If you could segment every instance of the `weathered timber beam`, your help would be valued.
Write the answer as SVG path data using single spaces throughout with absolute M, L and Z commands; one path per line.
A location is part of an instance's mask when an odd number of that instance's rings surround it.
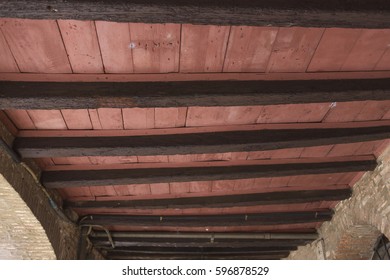
M 217 232 L 176 232 L 131 232 L 115 231 L 110 233 L 114 240 L 127 240 L 127 239 L 135 241 L 154 240 L 173 240 L 176 242 L 181 242 L 180 240 L 187 242 L 190 240 L 205 240 L 210 242 L 215 241 L 227 241 L 231 242 L 238 241 L 250 241 L 254 242 L 263 241 L 269 241 L 276 240 L 274 241 L 293 240 L 315 240 L 319 237 L 317 233 L 302 233 L 296 232 L 274 233 L 264 232 L 266 233 L 251 233 L 223 232 L 224 233 Z M 107 238 L 107 233 L 103 231 L 94 231 L 90 234 L 92 238 Z
M 196 166 L 172 167 L 168 164 L 163 168 L 142 168 L 120 169 L 78 170 L 46 171 L 42 173 L 41 180 L 42 184 L 49 188 L 58 188 L 88 186 L 121 185 L 126 184 L 139 184 L 160 183 L 179 182 L 202 181 L 255 178 L 301 175 L 335 173 L 365 171 L 373 170 L 376 166 L 376 162 L 373 156 L 352 156 L 354 157 L 336 158 L 328 158 L 313 160 L 302 159 L 290 160 L 270 160 L 244 161 L 239 165 L 228 165 L 224 162 L 209 162 L 204 165 Z M 122 168 L 127 168 L 124 164 Z
M 201 215 L 191 216 L 187 215 L 171 216 L 131 215 L 133 216 L 121 215 L 98 215 L 88 216 L 92 219 L 84 219 L 81 224 L 85 223 L 90 224 L 92 220 L 94 225 L 113 226 L 117 225 L 136 226 L 159 226 L 168 227 L 172 226 L 183 227 L 198 227 L 221 226 L 246 226 L 269 225 L 279 225 L 303 223 L 327 221 L 330 220 L 333 214 L 332 210 L 324 210 L 320 211 L 292 212 L 278 212 L 272 213 L 229 215 Z
M 66 201 L 64 206 L 74 208 L 129 208 L 140 209 L 191 208 L 201 208 L 206 207 L 210 208 L 225 207 L 231 207 L 260 205 L 283 204 L 288 204 L 321 201 L 335 201 L 347 199 L 351 194 L 351 189 L 324 190 L 313 190 L 291 191 L 260 193 L 241 194 L 217 196 L 197 197 L 189 197 L 162 199 L 129 200 L 99 201 Z
M 297 250 L 297 246 L 289 246 L 291 247 L 280 248 L 276 247 L 272 248 L 255 248 L 251 247 L 243 248 L 207 248 L 207 250 L 204 248 L 165 248 L 164 249 L 152 247 L 138 248 L 106 248 L 105 251 L 115 254 L 147 254 L 181 255 L 205 255 L 209 256 L 218 255 L 230 255 L 234 254 L 236 255 L 259 254 L 266 254 L 287 253 L 293 250 Z
M 217 106 L 236 106 L 286 104 L 353 101 L 376 100 L 390 100 L 390 79 L 363 79 L 361 80 L 336 80 L 280 81 L 200 81 L 178 82 L 137 82 L 107 83 L 99 82 L 83 83 L 77 82 L 71 83 L 57 82 L 0 82 L 0 109 L 77 109 L 110 107 L 108 108 L 155 107 Z
M 379 140 L 390 138 L 390 120 L 382 122 L 373 122 L 373 127 L 329 128 L 321 128 L 321 124 L 316 128 L 308 128 L 302 123 L 298 129 L 296 125 L 291 125 L 292 129 L 264 129 L 244 131 L 240 130 L 234 131 L 175 134 L 135 136 L 95 137 L 18 137 L 14 143 L 14 148 L 23 158 L 90 156 L 130 156 L 190 154 L 257 151 L 316 146 Z
M 136 248 L 154 247 L 165 248 L 189 248 L 189 250 L 193 250 L 191 248 L 250 248 L 286 248 L 298 246 L 305 245 L 313 241 L 311 240 L 303 240 L 299 239 L 295 240 L 267 240 L 243 241 L 239 242 L 235 241 L 225 242 L 199 242 L 201 241 L 193 242 L 181 242 L 170 240 L 171 241 L 164 240 L 158 239 L 160 240 L 154 240 L 154 242 L 147 241 L 121 240 L 114 240 L 115 248 L 125 248 L 129 247 Z M 89 238 L 96 248 L 107 248 L 111 247 L 111 243 L 107 240 L 107 236 L 106 238 Z
M 181 23 L 227 25 L 281 26 L 333 27 L 374 28 L 384 28 L 390 26 L 390 6 L 387 0 L 375 0 L 367 1 L 359 0 L 349 1 L 345 0 L 311 1 L 265 0 L 243 0 L 239 1 L 227 0 L 222 2 L 217 0 L 200 0 L 196 1 L 184 0 L 107 0 L 103 1 L 85 0 L 70 0 L 66 1 L 58 0 L 15 0 L 11 1 L 0 0 L 0 17 L 40 19 L 66 19 L 89 20 L 100 20 L 122 22 L 169 23 Z
M 106 258 L 112 260 L 200 260 L 198 259 L 205 260 L 265 260 L 278 260 L 287 257 L 291 252 L 280 253 L 256 254 L 234 255 L 212 255 L 214 256 L 200 255 L 202 256 L 189 254 L 187 255 L 179 255 L 153 254 L 154 255 L 148 254 L 141 254 L 117 253 L 113 252 L 106 255 Z

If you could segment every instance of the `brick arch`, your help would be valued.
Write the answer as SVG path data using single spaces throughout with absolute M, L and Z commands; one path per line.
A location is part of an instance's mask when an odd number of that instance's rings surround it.
M 47 260 L 56 259 L 56 255 L 45 231 L 40 223 L 19 195 L 5 179 L 4 177 L 0 175 L 0 217 L 1 221 L 0 228 L 0 259 L 17 259 L 24 260 L 28 259 L 33 260 Z

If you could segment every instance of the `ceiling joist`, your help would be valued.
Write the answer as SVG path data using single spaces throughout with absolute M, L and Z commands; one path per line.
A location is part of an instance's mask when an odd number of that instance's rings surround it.
M 390 79 L 362 79 L 360 80 L 332 80 L 282 81 L 199 81 L 177 82 L 130 82 L 116 83 L 92 82 L 88 83 L 74 82 L 0 82 L 0 109 L 66 109 L 123 108 L 139 107 L 144 108 L 168 107 L 207 106 L 240 106 L 291 104 L 378 100 L 390 100 Z
M 171 208 L 175 209 L 196 208 L 207 208 L 253 206 L 258 205 L 286 204 L 299 203 L 306 203 L 318 201 L 335 201 L 347 199 L 352 194 L 349 187 L 344 189 L 328 190 L 312 190 L 290 191 L 262 193 L 239 194 L 218 196 L 194 197 L 189 197 L 162 199 L 128 200 L 80 201 L 66 201 L 64 206 L 74 208 L 101 208 L 108 209 L 112 208 L 154 209 L 162 209 Z
M 174 226 L 181 227 L 218 227 L 241 226 L 283 225 L 290 224 L 308 223 L 315 222 L 321 222 L 330 220 L 333 214 L 333 210 L 322 210 L 320 211 L 292 212 L 281 212 L 253 214 L 205 215 L 195 215 L 191 216 L 187 215 L 171 216 L 132 215 L 100 215 L 86 216 L 91 219 L 83 219 L 81 223 L 87 225 L 91 224 L 105 226 L 123 226 L 166 227 L 170 227 Z
M 304 1 L 300 3 L 296 1 L 280 0 L 267 0 L 263 1 L 257 0 L 228 1 L 208 0 L 193 1 L 185 0 L 167 0 L 163 1 L 155 0 L 113 0 L 95 1 L 91 0 L 75 1 L 49 0 L 16 0 L 12 1 L 0 0 L 0 17 L 40 19 L 66 19 L 89 20 L 100 20 L 120 22 L 167 23 L 178 23 L 228 25 L 280 26 L 331 27 L 368 28 L 385 28 L 390 26 L 390 6 L 387 0 L 375 0 L 369 1 L 355 0 L 351 6 L 351 1 L 344 0 L 314 1 Z
M 97 186 L 159 183 L 203 181 L 257 178 L 319 174 L 351 172 L 356 172 L 373 170 L 376 166 L 376 159 L 372 156 L 351 156 L 353 157 L 309 159 L 279 160 L 265 160 L 239 161 L 240 165 L 228 162 L 216 162 L 196 163 L 180 166 L 167 164 L 163 164 L 158 168 L 159 164 L 152 164 L 153 168 L 140 168 L 133 165 L 120 164 L 118 169 L 109 169 L 108 165 L 105 169 L 75 170 L 47 171 L 43 172 L 41 178 L 42 184 L 48 188 L 60 188 L 90 186 Z
M 240 130 L 239 125 L 235 131 L 211 132 L 176 134 L 178 129 L 167 129 L 165 135 L 149 135 L 102 137 L 19 137 L 14 142 L 14 148 L 23 158 L 98 156 L 136 156 L 161 155 L 216 153 L 273 150 L 278 149 L 304 147 L 361 142 L 379 140 L 390 138 L 390 121 L 372 122 L 373 127 L 359 127 L 359 123 L 351 123 L 351 127 L 331 127 L 323 128 L 323 124 L 316 124 L 316 128 L 311 128 L 304 124 L 298 124 L 286 125 L 284 129 L 274 129 L 274 125 L 259 126 L 260 130 Z M 168 133 L 172 130 L 172 134 Z

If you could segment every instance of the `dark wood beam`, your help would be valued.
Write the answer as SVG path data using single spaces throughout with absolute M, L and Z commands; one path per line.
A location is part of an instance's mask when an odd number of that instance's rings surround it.
M 27 137 L 17 138 L 14 142 L 14 149 L 24 158 L 88 156 L 130 156 L 190 154 L 257 151 L 316 146 L 379 140 L 390 138 L 390 121 L 384 121 L 382 126 L 341 128 L 321 128 L 321 124 L 316 128 L 306 128 L 304 124 L 300 124 L 301 128 L 296 129 L 297 125 L 291 125 L 292 129 L 263 129 L 246 131 L 244 130 L 217 132 L 174 134 L 137 136 L 97 137 Z M 382 122 L 373 122 L 374 126 Z
M 273 253 L 261 254 L 257 253 L 253 254 L 233 255 L 214 255 L 210 256 L 204 255 L 193 255 L 189 254 L 185 255 L 179 255 L 153 254 L 143 254 L 139 253 L 137 254 L 121 253 L 115 254 L 117 253 L 113 252 L 106 255 L 106 258 L 112 260 L 278 260 L 287 257 L 291 252 L 279 253 Z
M 183 242 L 162 240 L 154 240 L 154 242 L 142 241 L 126 240 L 114 240 L 115 248 L 125 248 L 129 247 L 141 249 L 146 247 L 157 248 L 189 248 L 190 251 L 194 248 L 240 248 L 282 248 L 288 250 L 287 248 L 305 245 L 313 241 L 311 240 L 299 240 L 301 239 L 293 240 L 270 240 L 240 241 L 218 242 L 199 242 L 201 241 L 193 242 Z M 89 238 L 96 248 L 112 248 L 110 242 L 105 238 Z
M 231 232 L 226 231 L 222 233 L 218 232 L 157 232 L 143 231 L 139 232 L 113 231 L 110 236 L 115 240 L 130 240 L 136 242 L 142 242 L 155 240 L 159 242 L 201 242 L 222 242 L 226 241 L 230 243 L 235 242 L 242 242 L 246 241 L 251 242 L 254 244 L 258 242 L 284 241 L 293 240 L 305 240 L 312 241 L 317 239 L 318 235 L 316 231 L 314 233 L 300 232 L 287 232 L 275 233 L 269 232 L 253 233 Z M 107 232 L 100 230 L 96 231 L 92 231 L 90 237 L 98 239 L 101 238 L 107 240 Z
M 207 106 L 238 106 L 309 103 L 378 100 L 390 100 L 390 79 L 363 79 L 361 80 L 336 80 L 280 81 L 200 81 L 178 82 L 129 82 L 119 83 L 99 82 L 83 83 L 77 82 L 71 83 L 57 82 L 0 82 L 0 109 L 74 109 L 97 108 L 166 107 Z
M 143 226 L 148 227 L 159 226 L 168 227 L 172 226 L 179 227 L 191 227 L 244 226 L 273 225 L 279 225 L 303 223 L 318 222 L 326 221 L 330 220 L 333 214 L 332 210 L 324 210 L 320 211 L 290 212 L 252 214 L 218 215 L 201 215 L 191 216 L 187 215 L 173 216 L 130 215 L 97 215 L 89 216 L 91 219 L 84 219 L 80 224 L 91 223 L 92 220 L 94 225 L 111 226 L 121 225 L 132 226 Z
M 300 175 L 336 173 L 367 171 L 375 169 L 376 165 L 375 157 L 369 156 L 352 156 L 354 157 L 336 158 L 284 160 L 271 160 L 243 161 L 238 165 L 226 165 L 233 163 L 219 162 L 209 162 L 196 165 L 179 167 L 169 164 L 162 168 L 141 168 L 121 169 L 81 170 L 46 171 L 42 173 L 41 180 L 42 184 L 48 188 L 62 188 L 71 187 L 134 184 L 164 183 L 175 182 L 204 181 L 255 178 Z M 124 165 L 120 168 L 125 168 L 128 166 Z
M 137 254 L 148 254 L 152 255 L 156 254 L 171 255 L 189 255 L 187 254 L 196 255 L 210 256 L 217 255 L 247 255 L 254 254 L 258 255 L 265 254 L 269 254 L 288 253 L 293 250 L 297 250 L 297 246 L 289 246 L 291 247 L 280 248 L 276 247 L 270 248 L 255 248 L 251 247 L 243 248 L 207 248 L 207 250 L 204 248 L 164 248 L 164 249 L 152 247 L 138 248 L 110 248 L 104 249 L 108 252 L 114 254 L 130 254 L 128 255 Z
M 352 194 L 351 189 L 347 188 L 346 189 L 326 190 L 312 190 L 290 191 L 262 193 L 241 194 L 217 196 L 197 197 L 189 197 L 162 199 L 129 200 L 101 201 L 66 201 L 64 206 L 74 208 L 125 208 L 144 209 L 189 208 L 208 208 L 231 207 L 262 205 L 282 204 L 305 203 L 319 201 L 335 201 L 347 199 Z
M 350 1 L 346 0 L 310 1 L 266 0 L 246 0 L 236 1 L 200 0 L 196 1 L 182 0 L 107 0 L 103 1 L 87 0 L 70 0 L 66 1 L 58 0 L 15 0 L 11 1 L 0 0 L 0 17 L 40 19 L 62 19 L 99 20 L 123 22 L 171 23 L 207 24 L 222 25 L 286 26 L 329 27 L 376 28 L 385 28 L 390 26 L 389 2 L 385 0 L 374 0 L 368 1 L 358 0 Z

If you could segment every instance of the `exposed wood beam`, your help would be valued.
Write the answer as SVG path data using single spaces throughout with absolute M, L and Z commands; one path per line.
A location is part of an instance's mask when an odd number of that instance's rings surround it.
M 310 1 L 266 0 L 246 0 L 236 1 L 200 0 L 195 2 L 187 0 L 167 0 L 163 1 L 155 0 L 108 0 L 102 1 L 86 0 L 78 1 L 72 0 L 68 1 L 56 0 L 16 0 L 12 1 L 0 0 L 0 17 L 40 19 L 62 19 L 99 20 L 123 22 L 168 23 L 177 23 L 231 25 L 280 26 L 336 27 L 371 28 L 384 28 L 390 26 L 390 7 L 387 0 L 373 0 L 369 1 L 357 0 L 352 2 L 346 0 Z
M 315 240 L 319 237 L 317 233 L 304 233 L 296 232 L 274 233 L 269 232 L 255 233 L 246 233 L 228 232 L 226 231 L 222 233 L 214 232 L 142 232 L 122 232 L 115 231 L 111 233 L 112 238 L 116 240 L 125 240 L 127 239 L 135 241 L 156 240 L 156 239 L 173 240 L 176 242 L 184 241 L 182 242 L 187 242 L 190 240 L 198 240 L 221 241 L 231 240 L 229 242 L 240 241 L 249 241 L 256 242 L 260 241 L 285 240 Z M 92 238 L 107 238 L 107 233 L 103 231 L 94 231 L 90 234 Z
M 114 260 L 200 260 L 198 259 L 205 260 L 250 260 L 278 260 L 284 258 L 288 256 L 290 252 L 283 253 L 267 254 L 254 254 L 238 255 L 240 256 L 234 255 L 227 256 L 225 255 L 218 255 L 208 256 L 200 255 L 202 256 L 196 255 L 190 255 L 192 254 L 176 256 L 172 255 L 156 254 L 151 255 L 149 254 L 136 254 L 118 253 L 118 255 L 114 252 L 107 255 L 107 259 Z
M 282 204 L 286 204 L 321 201 L 334 201 L 347 199 L 351 194 L 351 189 L 340 189 L 336 190 L 311 190 L 257 193 L 233 195 L 198 197 L 190 197 L 163 199 L 129 200 L 101 201 L 66 201 L 65 206 L 73 208 L 130 208 L 143 209 L 188 208 L 201 208 L 206 207 L 210 208 L 223 207 L 232 207 L 260 205 Z
M 352 156 L 354 157 L 310 159 L 282 160 L 269 160 L 241 161 L 239 165 L 232 165 L 235 163 L 223 162 L 191 163 L 192 166 L 167 164 L 162 168 L 157 168 L 158 164 L 153 164 L 156 168 L 126 168 L 125 164 L 119 165 L 119 169 L 108 169 L 81 170 L 46 171 L 42 173 L 41 180 L 44 185 L 49 188 L 58 188 L 88 186 L 96 186 L 134 184 L 162 183 L 177 182 L 202 181 L 238 179 L 287 176 L 297 175 L 352 172 L 373 170 L 376 166 L 375 158 L 371 156 Z
M 146 129 L 122 130 L 109 129 L 99 130 L 68 129 L 64 130 L 47 130 L 43 129 L 35 130 L 19 130 L 17 133 L 17 137 L 24 138 L 50 138 L 55 137 L 59 138 L 64 137 L 119 137 L 142 136 L 167 135 L 176 134 L 197 134 L 215 132 L 213 133 L 221 132 L 244 131 L 269 130 L 285 130 L 316 129 L 341 129 L 377 127 L 390 125 L 390 120 L 381 120 L 377 121 L 345 122 L 332 122 L 310 123 L 269 123 L 259 124 L 237 125 L 221 125 L 213 126 L 191 127 L 161 128 Z
M 133 216 L 121 215 L 99 215 L 87 216 L 91 219 L 84 219 L 80 224 L 90 224 L 92 220 L 94 225 L 113 226 L 117 225 L 136 226 L 143 226 L 147 227 L 159 226 L 168 227 L 172 226 L 179 227 L 192 227 L 241 226 L 275 225 L 297 224 L 301 223 L 320 222 L 330 220 L 333 214 L 332 210 L 323 210 L 321 211 L 291 212 L 286 212 L 237 215 L 201 215 L 191 216 L 187 215 L 171 216 L 131 215 Z
M 380 140 L 390 138 L 390 121 L 384 121 L 382 126 L 345 128 L 321 128 L 311 129 L 302 124 L 300 129 L 296 129 L 296 124 L 292 129 L 250 130 L 252 131 L 239 130 L 235 131 L 177 134 L 134 136 L 102 137 L 65 137 L 61 138 L 55 137 L 29 137 L 17 138 L 14 143 L 14 147 L 22 157 L 27 158 L 87 156 L 136 156 L 159 155 L 192 154 L 233 152 L 258 151 L 303 147 L 350 143 Z
M 291 247 L 280 248 L 276 247 L 272 248 L 255 248 L 251 247 L 245 248 L 207 248 L 207 250 L 204 248 L 183 248 L 166 248 L 162 249 L 157 247 L 133 248 L 116 248 L 114 249 L 110 248 L 104 249 L 108 252 L 114 254 L 130 254 L 128 255 L 137 254 L 146 254 L 154 255 L 152 254 L 175 255 L 189 255 L 187 254 L 196 255 L 210 256 L 217 255 L 249 255 L 254 254 L 258 255 L 265 254 L 263 255 L 270 254 L 288 253 L 291 251 L 297 249 L 297 246 L 289 246 Z
M 164 240 L 159 239 L 154 242 L 127 240 L 114 241 L 115 248 L 121 247 L 125 248 L 129 247 L 141 249 L 146 247 L 157 248 L 182 248 L 186 249 L 193 250 L 193 248 L 242 248 L 284 248 L 282 249 L 298 246 L 305 245 L 313 241 L 311 240 L 271 240 L 243 241 L 239 242 L 235 241 L 225 242 L 182 242 L 172 241 L 168 242 Z M 96 248 L 107 248 L 111 247 L 111 243 L 105 238 L 90 238 L 91 242 L 93 243 Z
M 280 81 L 201 81 L 179 82 L 147 82 L 107 83 L 97 82 L 93 83 L 35 82 L 0 82 L 0 109 L 77 109 L 111 107 L 109 108 L 154 107 L 218 106 L 272 105 L 277 104 L 289 104 L 375 100 L 390 100 L 390 79 L 363 79 L 361 80 L 338 80 Z

